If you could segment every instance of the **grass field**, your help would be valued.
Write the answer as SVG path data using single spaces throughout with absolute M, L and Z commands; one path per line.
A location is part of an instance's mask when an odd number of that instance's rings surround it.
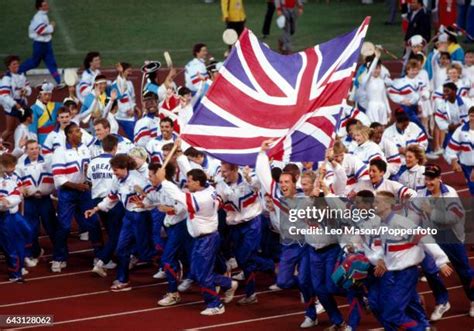
M 50 4 L 50 19 L 57 22 L 57 31 L 53 38 L 57 62 L 60 67 L 79 67 L 86 52 L 96 49 L 103 54 L 103 67 L 109 67 L 118 61 L 127 61 L 136 66 L 142 65 L 144 59 L 154 59 L 163 60 L 162 54 L 165 49 L 170 51 L 177 65 L 183 65 L 191 58 L 191 45 L 201 41 L 207 43 L 210 51 L 217 59 L 221 58 L 225 48 L 221 38 L 224 25 L 221 19 L 220 0 L 215 0 L 214 4 L 205 4 L 200 0 L 135 0 L 131 1 L 113 0 L 48 0 Z M 328 5 L 324 1 L 308 0 L 303 15 L 298 21 L 297 31 L 294 42 L 297 49 L 308 47 L 353 29 L 367 16 L 372 16 L 372 22 L 367 38 L 381 44 L 398 55 L 401 51 L 402 37 L 400 25 L 390 26 L 383 25 L 387 15 L 386 5 L 380 0 L 373 5 L 362 5 L 356 0 L 333 1 Z M 28 24 L 35 11 L 33 0 L 1 0 L 2 8 L 0 18 L 3 27 L 0 36 L 0 57 L 13 53 L 18 54 L 24 59 L 31 55 L 31 43 L 27 35 Z M 247 15 L 247 26 L 260 36 L 266 7 L 265 0 L 246 0 L 244 3 Z M 271 35 L 267 42 L 271 47 L 275 47 L 279 31 L 273 22 Z

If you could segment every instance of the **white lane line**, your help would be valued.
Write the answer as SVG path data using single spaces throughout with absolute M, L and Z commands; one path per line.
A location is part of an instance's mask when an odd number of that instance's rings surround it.
M 69 252 L 69 255 L 77 254 L 82 253 L 91 252 L 94 250 L 92 249 L 84 249 L 82 250 L 81 250 Z M 47 255 L 43 255 L 42 258 L 45 258 L 52 257 L 52 254 L 45 254 Z
M 201 327 L 191 328 L 185 329 L 189 331 L 210 329 L 214 328 L 223 327 L 242 324 L 273 319 L 276 319 L 284 317 L 299 315 L 304 313 L 304 311 L 292 313 L 285 314 L 275 315 L 264 317 L 238 321 L 226 323 L 205 326 Z M 445 317 L 440 320 L 456 318 L 469 315 L 467 314 L 461 314 L 460 315 L 456 315 Z M 461 288 L 463 286 L 456 286 L 447 288 L 449 290 Z M 344 305 L 339 305 L 338 308 L 345 308 L 350 305 L 346 304 Z M 431 291 L 423 291 L 418 294 L 426 294 L 431 293 Z M 374 331 L 377 330 L 385 330 L 382 328 L 375 329 L 369 329 Z
M 114 293 L 109 290 L 103 290 L 105 291 L 100 291 L 84 293 L 59 297 L 55 297 L 49 298 L 30 301 L 13 303 L 10 304 L 0 305 L 0 308 L 4 308 L 8 307 L 33 304 L 39 303 L 63 300 L 74 298 L 90 296 L 94 295 L 103 294 Z M 159 283 L 150 284 L 134 286 L 133 285 L 132 290 L 153 287 L 168 284 L 167 282 L 163 282 Z
M 82 274 L 89 273 L 93 274 L 92 273 L 91 270 L 85 270 L 87 271 L 82 271 L 69 273 L 59 274 L 54 275 L 46 276 L 31 278 L 26 278 L 26 280 L 27 282 L 37 280 L 49 279 L 54 278 L 64 277 Z M 11 282 L 7 281 L 5 282 L 0 282 L 0 285 L 12 284 Z
M 67 48 L 73 53 L 77 52 L 77 50 L 72 39 L 66 24 L 62 17 L 61 13 L 60 15 L 61 10 L 58 6 L 54 4 L 54 0 L 49 0 L 49 2 L 53 9 L 52 13 L 56 20 L 56 25 L 55 30 L 56 28 L 60 31 L 57 32 L 62 35 Z
M 156 307 L 136 310 L 130 311 L 126 311 L 118 313 L 114 313 L 102 315 L 88 317 L 75 319 L 71 320 L 58 321 L 58 322 L 55 321 L 53 326 L 65 324 L 74 323 L 92 320 L 96 320 L 114 317 L 121 316 L 125 316 L 139 313 L 155 311 L 177 308 L 204 303 L 201 299 L 200 301 L 194 301 L 186 303 L 171 306 L 163 307 Z M 11 329 L 5 329 L 8 330 L 15 330 L 35 328 L 40 326 L 34 325 L 36 326 L 28 326 L 19 328 Z M 256 292 L 256 294 L 264 294 L 274 292 L 276 291 L 267 290 L 266 291 Z M 246 294 L 242 294 L 240 295 L 236 295 L 235 298 L 242 297 Z

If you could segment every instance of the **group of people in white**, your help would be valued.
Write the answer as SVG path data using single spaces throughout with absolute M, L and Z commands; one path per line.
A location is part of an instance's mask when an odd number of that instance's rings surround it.
M 217 160 L 180 140 L 179 134 L 193 116 L 193 105 L 207 90 L 218 75 L 219 63 L 208 63 L 206 44 L 196 44 L 193 49 L 194 58 L 185 67 L 185 86 L 178 88 L 175 83 L 176 71 L 172 68 L 163 83 L 158 83 L 157 64 L 147 72 L 147 81 L 139 95 L 143 100 L 143 109 L 138 108 L 133 84 L 127 79 L 132 69 L 129 63 L 117 63 L 117 78 L 110 82 L 101 72 L 100 53 L 91 51 L 84 59 L 84 69 L 77 85 L 69 87 L 69 98 L 55 102 L 55 89 L 50 83 L 41 84 L 36 102 L 29 106 L 27 97 L 33 92 L 24 74 L 18 73 L 20 60 L 16 55 L 5 58 L 6 70 L 0 86 L 0 102 L 9 121 L 2 138 L 15 140 L 11 149 L 2 146 L 0 160 L 0 246 L 7 262 L 9 279 L 20 284 L 45 253 L 38 240 L 41 225 L 53 245 L 51 271 L 58 274 L 68 267 L 68 238 L 75 219 L 82 238 L 91 242 L 94 252 L 92 272 L 102 277 L 114 272 L 115 278 L 110 288 L 114 292 L 132 290 L 129 272 L 140 264 L 159 264 L 154 278 L 167 278 L 169 288 L 157 305 L 166 306 L 179 304 L 182 294 L 195 284 L 200 287 L 206 307 L 200 314 L 213 315 L 225 313 L 224 305 L 231 302 L 240 283 L 245 294 L 237 303 L 241 305 L 257 304 L 257 272 L 274 272 L 275 280 L 272 290 L 299 288 L 306 309 L 302 329 L 317 325 L 319 312 L 327 311 L 333 330 L 356 330 L 361 320 L 361 307 L 369 309 L 386 330 L 424 330 L 450 310 L 449 295 L 442 278 L 457 273 L 470 303 L 469 314 L 474 317 L 473 271 L 469 265 L 464 240 L 464 210 L 455 189 L 443 182 L 441 168 L 436 164 L 426 164 L 426 156 L 435 159 L 443 155 L 455 170 L 464 173 L 470 193 L 474 196 L 474 51 L 468 51 L 460 58 L 453 59 L 449 36 L 439 33 L 433 50 L 426 55 L 426 43 L 419 35 L 412 38 L 401 78 L 392 79 L 377 54 L 366 57 L 356 76 L 353 92 L 342 108 L 335 142 L 321 162 L 284 163 L 269 159 L 266 153 L 272 146 L 272 141 L 264 141 L 254 168 L 242 167 Z M 441 226 L 438 232 L 451 240 L 442 240 L 437 236 L 373 236 L 289 235 L 288 210 L 310 207 L 347 208 L 346 197 L 359 209 L 375 208 L 377 216 L 357 223 L 358 228 L 385 226 L 414 229 L 429 221 L 436 225 L 451 219 L 451 226 Z M 363 286 L 344 288 L 335 283 L 331 275 L 342 259 L 352 255 L 364 255 L 369 266 Z M 416 290 L 421 268 L 435 297 L 436 305 L 428 318 Z M 344 319 L 334 299 L 335 295 L 346 295 L 351 306 L 348 317 Z M 332 227 L 337 220 L 326 219 L 317 223 L 301 219 L 299 225 Z M 429 201 L 430 197 L 446 202 L 443 216 Z M 393 112 L 389 100 L 400 106 Z

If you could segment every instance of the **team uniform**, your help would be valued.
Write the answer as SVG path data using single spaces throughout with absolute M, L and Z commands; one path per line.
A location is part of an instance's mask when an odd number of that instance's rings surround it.
M 145 205 L 150 205 L 156 207 L 162 205 L 173 208 L 167 212 L 163 222 L 167 235 L 167 239 L 161 259 L 162 266 L 165 272 L 168 283 L 168 293 L 174 293 L 178 291 L 178 286 L 180 267 L 179 260 L 183 258 L 183 251 L 189 259 L 192 248 L 192 238 L 188 233 L 186 225 L 187 211 L 184 205 L 180 203 L 171 196 L 165 193 L 161 186 L 155 187 L 148 192 L 144 201 Z
M 419 126 L 412 122 L 410 122 L 407 128 L 403 131 L 397 128 L 396 123 L 386 128 L 384 131 L 381 144 L 387 145 L 396 146 L 397 150 L 397 154 L 388 156 L 385 154 L 387 156 L 387 160 L 389 164 L 394 163 L 394 161 L 398 161 L 400 163 L 401 169 L 399 169 L 400 173 L 404 171 L 406 166 L 405 156 L 398 153 L 398 148 L 402 148 L 406 149 L 410 145 L 414 144 L 419 146 L 421 149 L 426 150 L 428 146 L 428 141 L 427 137 L 425 133 Z
M 218 224 L 217 210 L 219 205 L 216 192 L 212 187 L 208 187 L 200 191 L 192 193 L 183 193 L 175 184 L 165 180 L 162 184 L 162 188 L 164 192 L 175 199 L 181 204 L 185 206 L 188 212 L 188 217 L 186 223 L 189 234 L 194 238 L 194 241 L 191 258 L 191 273 L 200 286 L 207 308 L 219 308 L 222 304 L 218 294 L 216 291 L 216 286 L 220 286 L 224 290 L 230 289 L 232 284 L 230 278 L 217 274 L 213 270 L 220 242 L 220 237 L 217 230 Z
M 412 79 L 408 77 L 402 77 L 404 78 L 395 79 L 392 84 L 392 85 L 388 90 L 389 96 L 393 102 L 399 104 L 404 110 L 409 117 L 411 122 L 413 122 L 421 128 L 424 128 L 417 114 L 418 112 L 418 103 L 422 100 L 427 100 L 429 97 L 429 93 L 424 84 L 422 80 L 416 77 Z M 401 103 L 406 99 L 410 105 L 404 105 Z
M 249 297 L 255 293 L 255 273 L 257 269 L 256 258 L 257 252 L 261 239 L 261 221 L 260 216 L 262 209 L 255 187 L 242 178 L 243 177 L 239 172 L 237 182 L 229 183 L 221 181 L 217 184 L 216 189 L 217 193 L 221 200 L 223 208 L 226 212 L 226 223 L 229 227 L 229 239 L 234 245 L 234 251 L 237 262 L 244 272 L 246 287 L 246 296 Z
M 202 81 L 209 78 L 204 60 L 198 58 L 194 58 L 194 59 L 187 63 L 185 67 L 185 86 L 195 95 L 199 89 Z
M 119 75 L 112 85 L 112 89 L 116 89 L 118 93 L 117 101 L 118 103 L 118 111 L 115 117 L 117 121 L 124 131 L 129 139 L 133 139 L 134 135 L 135 117 L 134 112 L 136 104 L 135 101 L 135 93 L 132 81 L 127 80 L 120 76 Z M 132 115 L 127 114 L 132 111 Z
M 24 216 L 31 227 L 33 236 L 31 255 L 37 257 L 40 253 L 40 247 L 38 239 L 40 227 L 40 221 L 51 241 L 54 242 L 58 222 L 55 209 L 50 196 L 54 190 L 54 182 L 51 167 L 51 160 L 50 158 L 39 155 L 37 160 L 33 161 L 25 154 L 17 162 L 16 172 L 21 182 L 21 188 L 25 191 L 24 206 Z
M 439 228 L 438 231 L 434 237 L 437 243 L 448 257 L 453 267 L 457 273 L 460 279 L 467 297 L 471 303 L 474 301 L 473 271 L 469 264 L 466 250 L 464 245 L 465 235 L 464 225 L 465 223 L 465 213 L 461 202 L 455 189 L 441 182 L 441 191 L 440 198 L 428 201 L 433 207 L 433 204 L 442 203 L 442 207 L 436 206 L 429 216 L 423 212 L 420 205 L 421 201 L 417 200 L 412 204 L 413 208 L 420 216 L 423 222 L 428 222 Z M 432 193 L 426 188 L 418 192 L 418 197 L 432 197 Z
M 59 147 L 65 147 L 66 143 L 66 136 L 63 128 L 62 130 L 58 125 L 53 131 L 48 134 L 45 140 L 41 146 L 41 153 L 44 155 L 48 155 L 54 153 L 54 150 Z M 82 144 L 90 148 L 94 142 L 94 138 L 85 130 L 81 128 L 82 138 Z
M 342 192 L 334 189 L 335 180 L 338 175 L 331 163 L 327 163 L 327 171 L 325 176 L 325 180 L 326 184 L 331 190 L 334 194 L 338 195 L 343 195 L 347 194 L 352 191 L 353 187 L 358 181 L 367 180 L 369 179 L 368 172 L 368 165 L 362 161 L 357 157 L 351 154 L 345 153 L 343 160 L 341 165 L 346 175 L 347 179 L 343 188 Z
M 16 128 L 14 132 L 14 149 L 12 152 L 12 154 L 18 157 L 22 155 L 24 152 L 24 145 L 22 148 L 20 145 L 21 141 L 26 138 L 28 140 L 37 140 L 37 135 L 34 133 L 30 132 L 29 127 L 23 123 L 20 123 Z
M 57 123 L 57 117 L 58 111 L 61 106 L 61 104 L 57 102 L 49 102 L 45 105 L 38 99 L 31 108 L 33 115 L 33 122 L 29 127 L 29 131 L 37 135 L 39 145 L 43 144 L 48 134 L 53 131 Z
M 92 158 L 87 168 L 86 178 L 91 182 L 91 195 L 94 205 L 96 205 L 108 195 L 109 191 L 113 184 L 114 177 L 110 162 L 112 155 L 107 153 L 102 153 L 96 157 Z M 124 215 L 124 210 L 122 204 L 118 204 L 107 212 L 99 212 L 99 215 L 106 230 L 108 240 L 105 242 L 101 256 L 105 265 L 111 260 L 112 256 L 116 249 Z
M 52 159 L 52 170 L 55 186 L 58 191 L 58 207 L 57 211 L 59 223 L 54 244 L 53 257 L 53 261 L 60 262 L 66 262 L 68 255 L 67 240 L 71 227 L 71 223 L 73 216 L 77 220 L 79 224 L 84 224 L 88 228 L 89 235 L 96 257 L 101 258 L 102 242 L 98 217 L 94 217 L 84 220 L 84 212 L 93 207 L 90 190 L 83 192 L 76 190 L 67 188 L 63 186 L 66 182 L 77 183 L 84 183 L 86 179 L 85 175 L 87 167 L 90 161 L 90 152 L 88 148 L 82 144 L 75 148 L 67 143 L 65 147 L 58 147 L 54 152 Z
M 95 77 L 100 74 L 100 70 L 99 69 L 93 70 L 89 68 L 84 70 L 81 76 L 81 78 L 79 82 L 76 87 L 76 94 L 78 98 L 81 103 L 85 103 L 84 102 L 85 97 L 93 91 L 94 81 L 95 81 Z
M 165 145 L 169 143 L 174 143 L 174 141 L 179 137 L 174 133 L 172 133 L 172 135 L 170 139 L 164 139 L 163 135 L 161 134 L 156 137 L 148 142 L 146 146 L 146 150 L 150 157 L 152 163 L 161 163 L 163 159 L 163 155 L 162 148 Z
M 119 126 L 113 114 L 110 112 L 112 108 L 113 102 L 109 99 L 105 93 L 97 96 L 95 91 L 91 91 L 85 98 L 79 114 L 82 121 L 88 117 L 88 116 L 92 115 L 101 117 L 105 118 L 109 121 L 110 125 L 110 132 L 116 134 L 118 133 Z
M 405 186 L 399 182 L 383 178 L 380 182 L 374 184 L 369 180 L 365 180 L 357 182 L 353 191 L 358 192 L 364 190 L 368 190 L 372 192 L 376 195 L 377 192 L 387 191 L 395 195 L 399 199 L 409 198 L 411 199 L 417 196 L 417 192 L 410 188 Z
M 133 142 L 137 147 L 141 147 L 146 148 L 149 141 L 156 137 L 159 130 L 159 118 L 153 114 L 147 114 L 135 123 L 134 130 L 134 135 Z
M 28 105 L 27 97 L 30 96 L 32 91 L 29 83 L 24 74 L 12 73 L 7 71 L 1 80 L 0 85 L 0 104 L 3 108 L 6 115 L 15 116 L 17 117 L 22 113 L 15 107 L 17 103 L 24 107 Z
M 46 11 L 39 10 L 32 19 L 28 28 L 29 38 L 33 40 L 33 53 L 32 57 L 23 62 L 20 67 L 19 72 L 24 73 L 31 69 L 38 67 L 42 59 L 44 61 L 47 67 L 57 84 L 59 84 L 61 79 L 60 75 L 57 70 L 57 66 L 52 46 L 52 35 L 54 31 L 54 26 L 50 24 Z
M 370 161 L 377 159 L 381 159 L 386 161 L 384 154 L 382 150 L 379 145 L 372 141 L 368 140 L 363 143 L 356 146 L 350 153 L 357 157 L 366 164 L 370 164 Z
M 117 134 L 112 134 L 117 138 L 118 142 L 117 149 L 117 154 L 128 154 L 128 153 L 131 149 L 135 147 L 131 142 L 131 141 Z M 100 155 L 105 152 L 104 151 L 102 147 L 102 143 L 98 138 L 94 138 L 92 143 L 89 146 L 90 152 L 92 157 L 95 157 Z
M 417 267 L 423 260 L 426 251 L 434 258 L 438 267 L 446 264 L 450 261 L 437 244 L 427 242 L 428 237 L 425 237 L 418 243 L 415 236 L 405 236 L 389 234 L 381 234 L 381 240 L 384 251 L 384 260 L 387 271 L 381 279 L 381 291 L 380 295 L 381 301 L 381 316 L 384 328 L 388 330 L 394 330 L 400 327 L 404 327 L 408 330 L 416 330 L 423 329 L 429 326 L 425 313 L 416 290 L 416 285 L 418 278 L 418 272 Z M 392 213 L 387 218 L 382 220 L 382 224 L 393 229 L 412 229 L 417 227 L 413 222 L 402 216 Z M 385 300 L 389 294 L 392 300 Z
M 447 100 L 439 100 L 436 102 L 435 119 L 436 123 L 440 130 L 447 132 L 443 145 L 446 146 L 449 141 L 453 131 L 449 131 L 449 125 L 458 125 L 462 124 L 466 122 L 467 116 L 467 111 L 464 103 L 462 99 L 458 96 L 453 104 Z
M 310 247 L 306 244 L 303 236 L 293 235 L 289 236 L 289 229 L 290 223 L 288 219 L 289 206 L 287 199 L 284 198 L 276 182 L 272 180 L 268 157 L 265 153 L 258 153 L 256 164 L 256 173 L 263 190 L 265 194 L 271 199 L 274 210 L 270 212 L 269 216 L 274 229 L 280 234 L 281 249 L 279 271 L 277 277 L 277 285 L 281 288 L 291 288 L 296 282 L 303 296 L 306 309 L 305 316 L 315 322 L 316 318 L 314 291 L 310 273 Z M 291 204 L 303 203 L 306 207 L 307 201 L 301 200 L 301 194 L 298 194 L 299 199 L 291 199 Z M 294 272 L 297 265 L 298 267 L 298 276 L 295 281 Z
M 122 226 L 118 240 L 116 251 L 119 263 L 118 263 L 116 279 L 122 283 L 128 283 L 130 257 L 132 253 L 136 254 L 141 261 L 150 262 L 154 254 L 151 241 L 151 216 L 148 208 L 139 208 L 131 199 L 139 195 L 134 186 L 138 186 L 146 190 L 147 180 L 136 171 L 131 170 L 126 177 L 122 179 L 114 178 L 112 185 L 108 194 L 97 206 L 100 210 L 107 212 L 120 202 L 125 209 L 125 213 Z
M 6 199 L 7 204 L 0 200 L 0 244 L 5 254 L 8 270 L 9 278 L 12 280 L 16 280 L 21 279 L 22 273 L 24 253 L 17 246 L 26 244 L 21 237 L 16 237 L 16 223 L 15 214 L 18 213 L 18 207 L 21 202 L 21 194 L 19 188 L 19 181 L 7 175 L 2 176 L 4 177 L 0 177 L 0 198 Z
M 451 163 L 453 159 L 457 159 L 462 168 L 471 195 L 474 195 L 474 183 L 471 179 L 472 172 L 474 168 L 474 130 L 471 130 L 469 123 L 466 123 L 456 129 L 450 139 L 446 149 L 445 156 L 446 160 Z

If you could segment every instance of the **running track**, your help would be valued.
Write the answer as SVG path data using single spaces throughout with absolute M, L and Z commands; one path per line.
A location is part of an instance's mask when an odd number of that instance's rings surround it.
M 202 317 L 199 313 L 204 307 L 198 288 L 194 287 L 187 293 L 183 294 L 181 303 L 171 307 L 158 307 L 156 303 L 166 292 L 166 282 L 162 280 L 155 280 L 151 277 L 156 271 L 156 267 L 147 267 L 135 270 L 131 273 L 132 291 L 112 294 L 108 289 L 114 278 L 115 271 L 110 271 L 108 278 L 100 278 L 90 272 L 93 255 L 88 244 L 78 240 L 77 235 L 72 234 L 68 244 L 72 253 L 67 268 L 60 274 L 52 274 L 49 270 L 51 247 L 48 238 L 41 237 L 41 243 L 47 251 L 37 268 L 31 268 L 25 284 L 10 284 L 6 278 L 0 278 L 0 315 L 54 315 L 54 330 L 179 330 L 203 330 L 212 329 L 239 330 L 251 328 L 262 330 L 288 330 L 297 329 L 303 318 L 304 308 L 299 299 L 299 294 L 297 290 L 270 292 L 267 287 L 273 283 L 273 277 L 265 274 L 257 274 L 259 304 L 243 307 L 239 306 L 234 302 L 227 305 L 225 314 L 212 317 Z M 432 324 L 439 330 L 474 330 L 474 319 L 468 317 L 469 303 L 455 275 L 446 280 L 450 295 L 451 309 L 440 322 Z M 462 176 L 452 172 L 444 162 L 440 160 L 444 172 L 443 180 L 457 189 L 461 196 L 467 197 L 468 193 Z M 419 290 L 423 295 L 429 315 L 434 307 L 434 301 L 426 283 L 419 283 Z M 360 330 L 376 329 L 380 327 L 371 316 L 364 313 Z M 319 315 L 320 325 L 313 329 L 322 329 L 329 326 L 327 314 Z M 345 316 L 348 311 L 348 306 L 344 298 L 338 298 L 339 307 Z M 0 265 L 0 275 L 6 275 L 6 266 L 3 261 Z M 470 263 L 474 267 L 474 252 L 470 250 Z M 241 297 L 243 292 L 239 288 L 236 300 Z M 467 223 L 473 218 L 469 215 Z

